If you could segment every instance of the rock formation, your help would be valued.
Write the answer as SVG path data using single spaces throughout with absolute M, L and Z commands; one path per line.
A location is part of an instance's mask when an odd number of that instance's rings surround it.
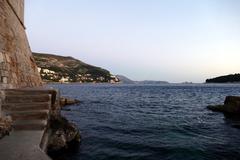
M 12 122 L 11 117 L 3 117 L 5 118 L 1 117 L 0 118 L 0 139 L 4 137 L 5 135 L 9 135 L 10 132 L 12 128 Z
M 72 143 L 76 143 L 80 142 L 81 138 L 77 128 L 74 124 L 69 122 L 68 120 L 63 117 L 59 116 L 51 116 L 50 120 L 50 124 L 51 132 L 48 144 L 48 146 L 47 150 L 49 154 L 56 152 L 64 150 L 62 149 L 67 149 L 71 144 Z
M 228 115 L 240 115 L 240 97 L 236 96 L 227 96 L 225 100 L 223 105 L 211 105 L 207 107 L 209 109 L 213 111 L 220 112 L 221 112 Z
M 69 105 L 79 104 L 81 102 L 77 99 L 75 99 L 68 97 L 61 97 L 60 100 L 60 104 L 61 108 L 62 108 Z

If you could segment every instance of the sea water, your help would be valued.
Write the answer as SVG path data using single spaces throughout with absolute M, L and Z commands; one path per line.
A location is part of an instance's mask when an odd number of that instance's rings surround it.
M 236 84 L 217 85 L 201 84 L 181 85 L 177 84 L 157 85 L 127 85 L 119 84 L 115 85 L 105 84 L 87 84 L 83 85 L 75 84 L 69 84 L 65 85 L 51 85 L 52 87 L 60 89 L 63 96 L 75 98 L 81 100 L 80 104 L 67 107 L 63 109 L 62 114 L 77 125 L 81 131 L 82 141 L 80 146 L 65 152 L 57 156 L 58 159 L 71 160 L 240 160 L 240 136 L 239 121 L 227 118 L 221 113 L 215 113 L 207 109 L 206 106 L 212 104 L 222 104 L 226 96 L 231 95 L 240 95 L 240 85 Z

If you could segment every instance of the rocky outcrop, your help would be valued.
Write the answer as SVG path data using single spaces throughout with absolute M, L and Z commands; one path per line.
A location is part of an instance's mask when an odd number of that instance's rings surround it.
M 81 139 L 80 133 L 76 125 L 75 124 L 70 122 L 59 113 L 58 111 L 56 112 L 50 116 L 49 125 L 49 137 L 48 141 L 47 150 L 48 154 L 51 156 L 62 151 L 70 148 L 74 145 L 80 143 Z M 61 97 L 59 102 L 60 108 L 65 107 L 63 106 L 75 104 L 80 102 L 80 101 L 75 99 L 63 97 Z
M 66 119 L 60 115 L 56 115 L 51 117 L 49 122 L 51 131 L 48 144 L 47 150 L 49 154 L 55 153 L 68 148 L 74 143 L 79 143 L 81 139 L 80 134 L 76 126 L 72 123 L 71 123 Z
M 7 135 L 9 135 L 10 132 L 12 128 L 12 121 L 11 117 L 6 117 L 4 118 L 0 118 L 0 139 Z
M 227 96 L 225 100 L 223 105 L 213 105 L 207 106 L 207 108 L 213 111 L 220 112 L 230 115 L 240 115 L 240 97 L 236 96 Z
M 67 97 L 61 97 L 60 100 L 60 105 L 62 109 L 64 106 L 77 104 L 81 102 L 79 100 Z

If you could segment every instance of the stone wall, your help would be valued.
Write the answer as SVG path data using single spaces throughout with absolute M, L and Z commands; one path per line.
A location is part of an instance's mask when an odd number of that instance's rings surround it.
M 9 4 L 12 8 L 15 13 L 20 21 L 21 21 L 22 24 L 24 24 L 24 0 L 7 0 Z
M 14 88 L 33 87 L 40 86 L 42 82 L 35 63 L 34 59 L 32 55 L 25 31 L 24 20 L 24 0 L 0 0 L 0 89 L 5 88 Z

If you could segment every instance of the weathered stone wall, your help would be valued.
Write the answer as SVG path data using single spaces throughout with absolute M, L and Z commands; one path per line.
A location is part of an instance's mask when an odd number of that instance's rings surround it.
M 29 45 L 25 31 L 24 22 L 24 0 L 0 0 L 0 88 L 17 88 L 38 86 L 41 85 L 41 80 L 31 51 Z
M 8 1 L 10 5 L 13 9 L 13 10 L 18 17 L 22 24 L 24 24 L 24 0 L 8 0 Z

